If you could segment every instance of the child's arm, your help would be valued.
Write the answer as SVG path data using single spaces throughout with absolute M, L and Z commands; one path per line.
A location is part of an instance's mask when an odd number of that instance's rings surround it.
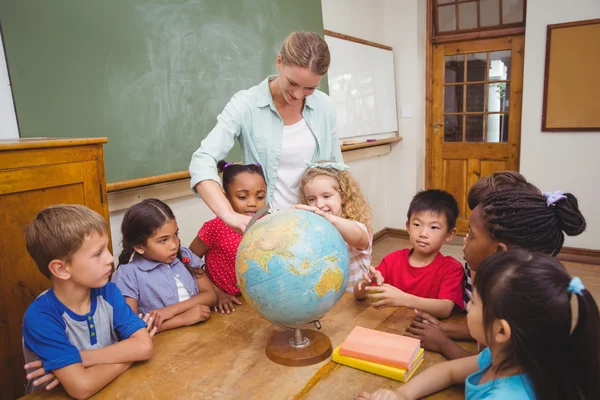
M 366 296 L 373 301 L 372 305 L 376 308 L 391 307 L 397 307 L 401 306 L 416 309 L 423 310 L 438 318 L 445 318 L 449 317 L 454 307 L 454 302 L 446 299 L 432 299 L 419 297 L 405 292 L 395 287 L 388 284 L 380 286 L 366 286 L 366 290 L 372 293 Z
M 210 308 L 201 302 L 202 298 L 198 299 L 201 295 L 197 295 L 187 300 L 168 306 L 158 309 L 153 310 L 149 313 L 153 319 L 153 323 L 159 332 L 184 326 L 188 326 L 208 319 L 210 315 Z
M 469 331 L 468 326 L 466 323 L 461 324 L 457 323 L 443 323 L 442 329 L 451 339 L 455 340 L 459 340 L 472 341 L 474 340 Z
M 421 322 L 413 321 L 410 327 L 405 331 L 404 335 L 416 338 L 421 341 L 421 347 L 426 350 L 436 352 L 444 355 L 447 359 L 452 360 L 472 356 L 473 354 L 465 350 L 459 346 L 446 335 L 439 326 Z
M 190 251 L 191 251 L 199 257 L 203 257 L 209 249 L 209 246 L 204 243 L 198 236 L 196 236 L 191 243 L 189 247 Z
M 363 273 L 363 279 L 359 280 L 355 285 L 354 290 L 354 294 L 356 299 L 361 300 L 367 297 L 368 292 L 366 289 L 367 286 L 373 282 L 378 285 L 382 285 L 384 283 L 384 279 L 380 271 L 377 270 L 371 265 L 369 273 Z
M 396 393 L 395 397 L 384 397 L 385 394 L 391 395 L 390 391 L 382 390 L 376 392 L 372 394 L 366 393 L 362 393 L 358 395 L 357 399 L 375 399 L 380 398 L 395 399 L 419 399 L 423 397 L 445 389 L 455 384 L 463 384 L 468 376 L 479 369 L 477 355 L 472 357 L 440 363 L 429 368 L 414 377 L 407 383 L 401 386 Z
M 242 303 L 236 297 L 224 292 L 211 281 L 213 289 L 216 295 L 216 306 L 214 307 L 215 311 L 222 313 L 229 313 L 235 311 L 234 304 L 241 305 Z M 199 257 L 203 257 L 209 249 L 209 246 L 202 241 L 199 236 L 196 236 L 190 245 L 189 249 Z M 198 234 L 198 235 L 202 235 L 202 228 Z M 206 231 L 204 235 L 208 234 Z
M 102 348 L 90 350 L 84 350 L 80 351 L 83 367 L 89 367 L 105 364 L 130 363 L 149 359 L 153 352 L 153 343 L 147 328 L 142 328 L 135 332 L 128 338 L 111 345 Z
M 350 246 L 358 249 L 359 250 L 366 250 L 369 246 L 369 236 L 368 232 L 364 230 L 354 221 L 339 217 L 333 215 L 322 211 L 316 207 L 299 204 L 292 207 L 294 208 L 313 212 L 318 215 L 322 216 L 335 226 L 342 236 L 345 242 Z
M 202 302 L 213 299 L 211 305 L 216 304 L 216 295 L 210 281 L 204 273 L 205 280 L 206 278 L 210 285 L 210 292 L 207 291 L 182 302 L 158 309 L 152 310 L 148 319 L 148 323 L 159 332 L 184 326 L 188 326 L 200 322 L 207 320 L 210 316 L 210 308 Z M 138 312 L 138 304 L 137 300 L 129 297 L 125 297 L 127 303 L 136 315 Z
M 77 399 L 86 399 L 92 396 L 128 369 L 132 363 L 124 363 L 101 365 L 85 368 L 82 363 L 76 363 L 52 371 L 56 376 L 69 395 Z

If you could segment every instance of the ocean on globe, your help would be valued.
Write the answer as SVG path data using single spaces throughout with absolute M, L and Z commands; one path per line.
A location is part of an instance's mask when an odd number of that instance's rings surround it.
M 280 325 L 291 326 L 309 323 L 322 317 L 340 300 L 347 286 L 349 275 L 349 257 L 346 245 L 341 235 L 333 225 L 323 217 L 307 211 L 293 209 L 284 211 L 277 211 L 260 219 L 245 232 L 237 252 L 236 267 L 237 282 L 245 299 L 265 318 Z

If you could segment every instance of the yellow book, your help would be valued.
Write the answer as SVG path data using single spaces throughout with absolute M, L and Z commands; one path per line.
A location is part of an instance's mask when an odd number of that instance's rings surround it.
M 379 375 L 405 383 L 407 382 L 424 360 L 424 349 L 420 349 L 410 369 L 409 370 L 383 365 L 368 361 L 353 358 L 340 355 L 339 346 L 332 352 L 332 361 L 360 370 Z

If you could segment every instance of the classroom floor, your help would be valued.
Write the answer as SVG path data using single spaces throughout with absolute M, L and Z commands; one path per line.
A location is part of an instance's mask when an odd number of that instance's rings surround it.
M 600 308 L 600 267 L 594 265 L 570 262 L 564 262 L 565 267 L 572 276 L 578 276 L 583 282 L 585 286 L 595 299 Z M 409 240 L 387 237 L 374 245 L 372 256 L 372 265 L 377 266 L 383 257 L 393 251 L 405 248 L 411 247 Z M 462 238 L 457 238 L 450 244 L 443 245 L 441 252 L 445 255 L 452 256 L 463 263 L 462 252 Z

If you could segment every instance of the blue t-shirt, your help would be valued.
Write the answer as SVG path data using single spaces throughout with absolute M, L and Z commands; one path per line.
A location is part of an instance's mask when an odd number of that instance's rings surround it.
M 65 306 L 56 296 L 52 288 L 41 294 L 28 308 L 25 314 L 22 331 L 25 362 L 27 363 L 39 358 L 43 363 L 45 370 L 50 371 L 73 364 L 82 362 L 79 351 L 102 348 L 128 338 L 137 331 L 147 326 L 145 322 L 135 315 L 114 283 L 109 282 L 103 287 L 90 290 L 91 300 L 90 313 L 83 315 L 76 314 Z M 32 389 L 32 383 L 28 382 L 28 391 Z
M 499 378 L 480 384 L 479 383 L 486 369 L 491 365 L 492 361 L 491 352 L 489 348 L 485 348 L 478 356 L 478 363 L 480 370 L 468 376 L 465 382 L 465 400 L 490 399 L 527 400 L 535 400 L 535 392 L 532 383 L 527 375 L 522 374 Z

